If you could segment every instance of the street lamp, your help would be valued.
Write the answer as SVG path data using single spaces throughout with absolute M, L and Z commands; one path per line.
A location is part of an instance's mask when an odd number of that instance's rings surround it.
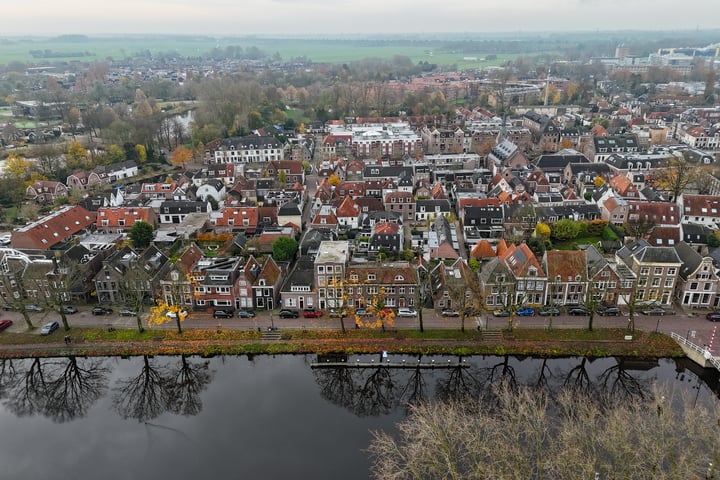
M 656 325 L 655 333 L 658 333 L 660 320 L 661 320 L 661 317 L 658 317 Z
M 271 326 L 271 330 L 273 331 L 275 330 L 273 318 L 273 314 L 271 311 L 270 316 Z

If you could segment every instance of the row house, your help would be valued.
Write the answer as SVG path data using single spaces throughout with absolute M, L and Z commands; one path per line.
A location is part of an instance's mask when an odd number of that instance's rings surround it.
M 165 304 L 170 305 L 179 305 L 188 310 L 194 308 L 194 289 L 192 275 L 193 270 L 197 262 L 203 258 L 202 251 L 194 244 L 193 244 L 183 252 L 175 262 L 170 262 L 170 266 L 165 276 L 159 280 L 160 288 L 160 297 Z
M 11 234 L 11 246 L 16 249 L 47 250 L 69 240 L 95 223 L 96 215 L 82 207 L 75 205 L 61 208 L 31 223 L 16 229 Z
M 361 214 L 360 207 L 355 203 L 351 197 L 346 197 L 336 209 L 335 213 L 340 227 L 346 229 L 355 230 L 359 229 Z
M 698 125 L 687 126 L 683 125 L 679 125 L 674 134 L 675 139 L 693 148 L 712 151 L 720 149 L 720 131 L 717 129 L 706 129 Z
M 257 231 L 259 224 L 259 207 L 239 206 L 229 206 L 223 208 L 218 211 L 210 213 L 209 228 L 219 233 L 232 233 L 241 231 L 249 234 L 253 234 Z
M 253 286 L 261 270 L 261 264 L 251 255 L 241 267 L 237 273 L 237 280 L 234 287 L 235 308 L 239 309 L 252 310 L 255 306 Z
M 169 200 L 164 202 L 159 206 L 158 216 L 160 224 L 179 224 L 183 223 L 186 217 L 193 213 L 207 213 L 211 211 L 210 205 L 200 201 L 182 200 Z
M 649 222 L 655 225 L 678 225 L 680 222 L 680 214 L 678 206 L 674 203 L 666 202 L 628 201 L 628 222 Z
M 314 261 L 312 257 L 308 255 L 303 255 L 297 261 L 293 269 L 286 277 L 280 292 L 282 306 L 288 308 L 313 308 L 318 306 L 316 285 L 314 281 L 315 276 L 314 271 Z
M 657 303 L 668 307 L 672 302 L 679 271 L 682 261 L 673 247 L 660 247 L 652 246 L 646 241 L 641 239 L 622 247 L 616 254 L 619 261 L 623 261 L 637 277 L 636 298 L 638 302 Z
M 636 135 L 609 135 L 605 136 L 595 136 L 593 139 L 593 151 L 591 157 L 594 162 L 604 162 L 611 154 L 632 154 L 640 152 L 640 148 L 638 144 L 638 139 Z
M 679 273 L 676 291 L 676 299 L 681 307 L 688 308 L 717 309 L 720 305 L 720 279 L 717 274 L 712 258 L 708 256 L 703 256 L 694 248 L 684 242 L 680 242 L 674 247 L 682 263 Z
M 684 224 L 696 224 L 705 226 L 714 229 L 720 228 L 720 197 L 713 195 L 699 195 L 683 194 L 678 198 L 679 207 L 681 214 L 681 222 Z
M 284 271 L 274 260 L 272 256 L 268 256 L 262 266 L 252 287 L 254 303 L 256 308 L 271 310 L 278 306 Z
M 338 309 L 345 306 L 346 287 L 349 283 L 345 273 L 350 259 L 350 247 L 348 241 L 321 241 L 314 261 L 313 270 L 313 280 L 318 290 L 318 308 L 323 309 Z
M 25 198 L 39 204 L 51 204 L 58 198 L 63 197 L 67 197 L 69 193 L 69 189 L 65 185 L 60 182 L 44 180 L 37 180 L 27 187 Z
M 363 264 L 351 265 L 347 267 L 347 279 L 345 285 L 345 293 L 349 307 L 356 308 L 362 308 L 382 302 L 386 308 L 415 307 L 418 284 L 417 270 L 408 262 L 402 262 L 382 263 L 378 262 Z
M 147 200 L 169 200 L 174 199 L 175 193 L 178 188 L 177 182 L 173 181 L 171 182 L 143 183 L 141 187 L 141 197 Z
M 90 171 L 77 171 L 68 176 L 65 183 L 70 190 L 79 190 L 84 191 L 89 189 L 94 185 L 98 185 L 111 183 L 121 179 L 134 178 L 138 173 L 138 165 L 133 161 L 126 161 L 121 163 L 110 165 L 102 165 L 96 167 Z
M 134 298 L 145 298 L 147 303 L 151 303 L 160 287 L 160 280 L 165 277 L 171 266 L 169 259 L 163 252 L 154 246 L 150 246 L 140 253 L 129 247 L 125 247 L 109 256 L 103 261 L 103 265 L 94 278 L 96 296 L 100 304 L 123 305 L 134 307 Z M 137 271 L 129 276 L 130 271 Z
M 198 309 L 213 307 L 220 308 L 235 308 L 235 286 L 242 263 L 241 259 L 237 257 L 227 257 L 225 258 L 203 258 L 196 263 L 191 274 L 193 282 L 195 306 Z
M 384 195 L 384 205 L 385 211 L 390 212 L 400 213 L 404 221 L 415 220 L 416 208 L 416 201 L 411 193 L 405 192 L 392 192 Z
M 285 160 L 267 162 L 268 163 L 265 169 L 268 176 L 279 180 L 281 174 L 285 176 L 285 183 L 280 187 L 291 189 L 297 184 L 301 185 L 305 185 L 305 169 L 301 161 Z
M 546 301 L 546 294 L 547 276 L 540 263 L 526 244 L 505 246 L 505 241 L 498 243 L 497 256 L 482 265 L 480 275 L 480 284 L 485 303 L 489 308 L 506 306 L 510 304 L 519 305 L 544 305 Z
M 397 223 L 385 222 L 374 224 L 373 231 L 368 242 L 368 255 L 372 258 L 377 258 L 379 254 L 392 255 L 396 255 L 403 249 L 403 237 L 404 233 L 401 225 Z
M 631 178 L 633 175 L 629 171 L 627 175 L 616 175 L 611 178 L 608 183 L 609 185 L 620 197 L 628 199 L 640 199 L 640 193 L 637 184 L 633 182 Z
M 416 202 L 415 221 L 420 222 L 424 222 L 427 220 L 432 220 L 442 215 L 443 216 L 448 217 L 453 213 L 450 203 L 447 199 L 433 200 L 435 199 L 429 199 L 425 200 L 417 200 Z
M 96 224 L 97 230 L 107 233 L 119 233 L 127 231 L 137 222 L 144 222 L 156 227 L 158 223 L 157 216 L 152 208 L 148 207 L 109 207 L 107 208 L 101 208 L 97 211 Z
M 631 301 L 631 297 L 635 283 L 635 275 L 624 262 L 619 262 L 614 258 L 610 259 L 605 256 L 593 245 L 587 247 L 584 251 L 587 268 L 587 280 L 589 287 L 589 292 L 596 303 L 613 306 L 627 303 Z
M 219 180 L 226 185 L 232 185 L 236 182 L 236 177 L 242 175 L 242 167 L 231 163 L 224 164 L 210 164 L 203 168 L 192 176 L 192 182 L 196 187 L 200 187 L 209 180 Z
M 365 182 L 359 181 L 344 181 L 337 185 L 334 190 L 335 194 L 341 197 L 349 197 L 355 199 L 366 195 L 366 186 Z
M 265 163 L 273 161 L 283 160 L 284 156 L 284 145 L 272 136 L 252 136 L 225 138 L 217 147 L 213 154 L 213 159 L 214 163 L 220 163 L 224 164 L 228 163 L 237 164 L 260 163 Z
M 431 155 L 438 154 L 456 154 L 465 152 L 467 146 L 471 140 L 471 136 L 465 133 L 462 129 L 450 130 L 424 127 L 420 132 L 424 152 Z
M 548 285 L 547 299 L 549 305 L 577 305 L 585 301 L 588 280 L 586 256 L 582 250 L 549 250 L 543 255 L 542 264 L 547 273 Z
M 462 211 L 462 223 L 464 230 L 466 243 L 474 243 L 481 239 L 501 239 L 504 233 L 504 205 L 490 205 L 488 206 L 465 206 Z

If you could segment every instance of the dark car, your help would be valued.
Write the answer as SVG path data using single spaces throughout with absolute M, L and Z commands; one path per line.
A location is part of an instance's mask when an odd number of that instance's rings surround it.
M 371 316 L 371 313 L 365 309 L 363 308 L 357 308 L 355 311 L 355 315 L 361 317 L 366 316 Z
M 62 309 L 63 313 L 68 314 L 74 314 L 78 312 L 78 310 L 77 308 L 73 306 L 66 305 L 62 307 Z
M 18 309 L 15 306 L 7 304 L 4 304 L 2 308 L 6 311 L 13 311 Z
M 544 316 L 555 316 L 560 315 L 560 310 L 558 309 L 559 308 L 546 306 L 546 307 L 541 308 L 538 313 L 539 315 Z
M 279 311 L 279 317 L 282 318 L 298 318 L 299 314 L 298 310 L 292 309 L 283 309 Z
M 661 307 L 655 307 L 641 311 L 645 315 L 652 315 L 659 316 L 670 315 L 673 313 L 668 311 L 667 311 Z
M 256 316 L 255 315 L 254 311 L 248 310 L 239 310 L 237 313 L 238 318 L 253 318 Z
M 13 323 L 13 321 L 8 319 L 2 319 L 4 320 L 0 320 L 0 331 L 4 330 L 11 326 Z
M 601 306 L 596 309 L 597 313 L 602 316 L 617 316 L 621 315 L 621 310 L 617 307 L 607 307 Z
M 573 315 L 582 315 L 586 316 L 590 314 L 590 312 L 588 308 L 581 306 L 576 306 L 568 309 L 568 314 Z
M 40 332 L 41 335 L 48 335 L 55 331 L 59 328 L 59 324 L 57 321 L 53 321 L 43 326 Z
M 710 312 L 706 314 L 706 318 L 707 320 L 715 322 L 716 321 L 720 321 L 720 312 Z
M 232 318 L 234 314 L 233 313 L 233 312 L 228 310 L 222 309 L 214 309 L 213 312 L 213 318 Z
M 529 307 L 523 307 L 519 309 L 518 309 L 516 313 L 519 316 L 533 316 L 535 315 L 535 311 L 533 308 Z
M 106 307 L 94 307 L 92 310 L 92 314 L 95 315 L 108 315 L 113 313 L 113 309 Z
M 303 317 L 306 318 L 317 318 L 322 317 L 323 314 L 322 311 L 313 308 L 303 309 Z

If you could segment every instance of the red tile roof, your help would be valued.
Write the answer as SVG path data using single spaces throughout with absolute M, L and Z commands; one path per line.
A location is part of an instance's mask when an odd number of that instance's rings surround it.
M 95 214 L 79 206 L 68 206 L 51 213 L 37 221 L 13 231 L 11 235 L 11 244 L 13 248 L 46 250 L 70 238 L 95 222 Z

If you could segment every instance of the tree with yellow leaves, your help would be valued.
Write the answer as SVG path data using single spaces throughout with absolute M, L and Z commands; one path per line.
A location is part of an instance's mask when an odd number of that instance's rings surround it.
M 198 282 L 194 279 L 191 272 L 183 277 L 179 271 L 175 270 L 170 272 L 168 277 L 169 281 L 162 284 L 162 295 L 156 301 L 156 305 L 150 308 L 150 316 L 147 323 L 149 327 L 158 326 L 173 320 L 176 322 L 178 333 L 182 333 L 182 329 L 181 322 L 188 316 L 188 312 L 187 308 L 192 305 L 192 299 L 196 296 L 198 291 L 196 287 Z
M 384 287 L 380 287 L 369 303 L 365 307 L 370 316 L 366 317 L 362 317 L 356 314 L 355 315 L 356 326 L 361 327 L 366 327 L 374 329 L 380 327 L 384 333 L 386 326 L 394 326 L 395 311 L 387 307 L 386 292 Z
M 176 148 L 171 154 L 171 163 L 176 166 L 184 167 L 193 157 L 193 152 L 189 149 L 181 145 Z
M 338 175 L 336 174 L 332 174 L 328 179 L 328 184 L 334 187 L 339 185 L 342 181 Z
M 11 153 L 6 160 L 4 168 L 4 173 L 12 178 L 23 181 L 29 179 L 31 171 L 34 165 L 31 161 L 27 160 L 26 158 L 15 153 Z

